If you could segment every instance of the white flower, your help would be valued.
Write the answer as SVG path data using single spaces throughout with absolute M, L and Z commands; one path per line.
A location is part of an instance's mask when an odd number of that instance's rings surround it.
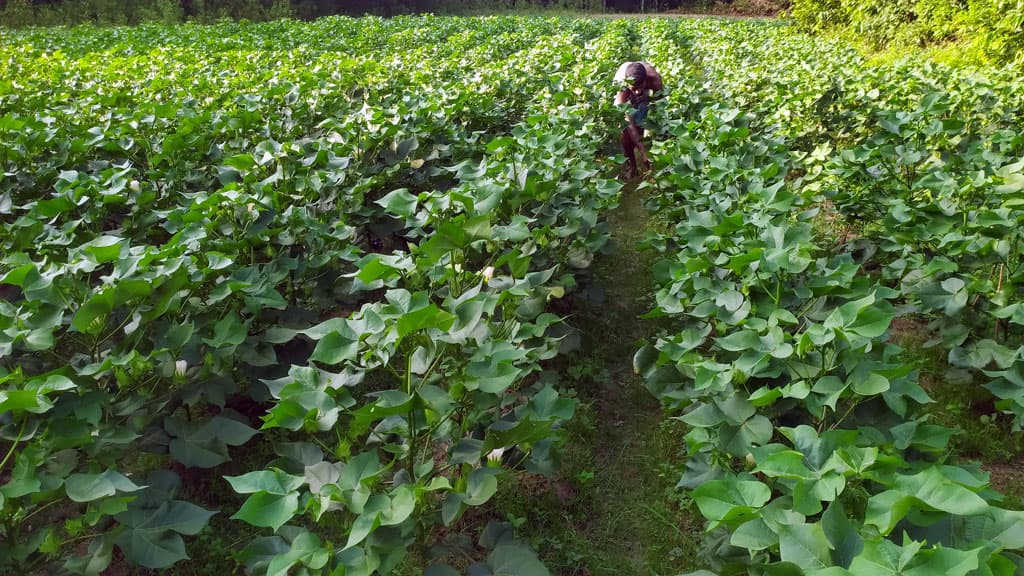
M 493 464 L 500 465 L 501 459 L 504 452 L 504 448 L 495 448 L 487 454 L 488 465 Z
M 132 192 L 136 192 L 136 193 L 140 191 L 140 184 L 138 180 L 132 180 L 129 185 L 129 187 Z
M 175 363 L 175 369 L 174 373 L 176 377 L 184 377 L 188 368 L 188 362 L 185 360 L 177 360 Z
M 489 283 L 492 278 L 493 278 L 495 270 L 493 266 L 487 266 L 481 273 L 485 283 Z

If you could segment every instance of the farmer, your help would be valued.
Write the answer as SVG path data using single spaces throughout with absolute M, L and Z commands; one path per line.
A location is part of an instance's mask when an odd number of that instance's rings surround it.
M 645 167 L 649 167 L 650 163 L 642 139 L 644 132 L 644 122 L 647 116 L 650 102 L 663 96 L 658 94 L 663 88 L 662 78 L 650 63 L 643 62 L 628 62 L 620 65 L 613 79 L 621 88 L 615 98 L 615 104 L 620 105 L 629 102 L 633 109 L 625 117 L 627 124 L 621 135 L 623 150 L 629 162 L 626 177 L 632 179 L 638 172 L 638 168 L 635 149 L 639 151 L 640 159 Z

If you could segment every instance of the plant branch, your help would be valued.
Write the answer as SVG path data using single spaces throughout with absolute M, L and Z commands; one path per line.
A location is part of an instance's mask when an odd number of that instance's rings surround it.
M 27 418 L 22 421 L 22 423 L 19 432 L 16 438 L 5 456 L 1 462 L 0 460 L 0 472 L 4 469 L 8 461 L 14 453 L 15 449 L 22 438 L 26 427 L 27 422 Z

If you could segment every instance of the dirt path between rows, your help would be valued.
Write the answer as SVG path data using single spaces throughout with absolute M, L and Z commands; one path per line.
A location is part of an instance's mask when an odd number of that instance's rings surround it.
M 655 254 L 638 249 L 648 228 L 648 213 L 643 207 L 641 194 L 631 185 L 624 189 L 620 206 L 608 216 L 615 250 L 595 260 L 592 282 L 586 289 L 590 297 L 581 305 L 574 323 L 583 333 L 582 381 L 577 386 L 581 402 L 589 404 L 591 426 L 584 436 L 571 441 L 568 469 L 578 475 L 590 473 L 572 507 L 568 510 L 582 549 L 590 552 L 577 566 L 550 566 L 555 574 L 597 576 L 631 574 L 678 574 L 692 569 L 700 525 L 691 521 L 684 508 L 687 497 L 674 489 L 684 459 L 683 428 L 679 423 L 666 420 L 657 401 L 646 391 L 640 378 L 633 374 L 632 357 L 638 347 L 655 336 L 656 322 L 638 318 L 654 306 L 652 267 Z

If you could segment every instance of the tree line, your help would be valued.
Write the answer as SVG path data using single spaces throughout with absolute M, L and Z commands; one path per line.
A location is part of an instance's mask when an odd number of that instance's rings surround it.
M 783 0 L 0 0 L 0 24 L 10 26 L 39 25 L 70 25 L 90 22 L 100 24 L 134 24 L 146 21 L 181 22 L 190 20 L 204 22 L 225 18 L 259 21 L 287 17 L 307 19 L 339 14 L 350 15 L 373 14 L 387 16 L 401 14 L 429 12 L 447 14 L 456 14 L 517 11 L 560 10 L 591 12 L 656 12 L 669 10 L 700 11 L 770 5 L 782 6 L 788 3 Z

